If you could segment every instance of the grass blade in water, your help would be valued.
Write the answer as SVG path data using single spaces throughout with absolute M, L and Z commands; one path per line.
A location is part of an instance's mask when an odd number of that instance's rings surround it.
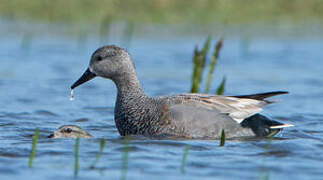
M 211 36 L 208 36 L 205 42 L 202 50 L 201 53 L 204 58 L 205 61 L 207 54 L 208 53 L 211 41 Z
M 36 154 L 36 150 L 37 142 L 39 138 L 39 128 L 37 128 L 34 135 L 33 140 L 32 149 L 29 160 L 29 166 L 31 169 L 33 165 L 33 161 Z
M 76 138 L 75 147 L 75 157 L 74 172 L 74 176 L 77 176 L 78 175 L 79 165 L 79 148 L 80 138 L 78 137 Z
M 195 46 L 194 52 L 193 63 L 193 67 L 192 84 L 191 93 L 197 93 L 199 90 L 199 83 L 200 83 L 198 78 L 199 70 L 199 64 L 198 66 L 199 62 L 200 53 L 197 46 L 196 48 Z
M 125 137 L 124 147 L 123 148 L 122 163 L 122 173 L 121 180 L 126 180 L 126 179 L 128 168 L 129 153 L 130 149 L 129 145 L 130 143 L 130 137 Z
M 183 156 L 181 166 L 181 173 L 185 173 L 185 169 L 187 157 L 191 146 L 190 145 L 186 145 L 186 146 Z
M 221 135 L 220 146 L 224 146 L 225 145 L 226 137 L 224 129 L 222 129 Z
M 220 51 L 223 45 L 223 39 L 220 39 L 217 43 L 216 48 L 215 46 L 215 51 L 212 57 L 212 58 L 209 69 L 207 81 L 206 86 L 205 93 L 209 93 L 210 86 L 213 75 L 215 68 L 216 65 L 218 60 Z
M 209 36 L 205 43 L 202 50 L 200 51 L 199 52 L 197 45 L 194 51 L 193 63 L 194 63 L 192 80 L 192 84 L 191 93 L 195 93 L 199 92 L 200 85 L 202 81 L 202 77 L 205 65 L 207 53 L 208 53 L 211 39 Z
M 226 81 L 226 77 L 224 77 L 222 81 L 221 82 L 221 83 L 217 89 L 217 90 L 216 94 L 219 95 L 223 95 L 225 88 Z
M 100 142 L 100 150 L 98 154 L 97 153 L 96 158 L 92 165 L 90 166 L 90 170 L 91 169 L 95 168 L 95 166 L 98 162 L 100 158 L 101 157 L 105 146 L 105 142 L 106 142 L 105 138 L 102 138 Z

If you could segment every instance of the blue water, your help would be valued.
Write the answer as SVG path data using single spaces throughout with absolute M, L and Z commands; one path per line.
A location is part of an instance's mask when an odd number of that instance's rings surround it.
M 112 31 L 104 38 L 97 33 L 99 28 L 87 28 L 79 34 L 74 26 L 55 24 L 51 25 L 21 22 L 1 21 L 0 38 L 0 179 L 74 179 L 74 139 L 49 139 L 45 137 L 60 126 L 68 124 L 78 125 L 96 137 L 92 139 L 80 139 L 80 168 L 78 178 L 83 179 L 121 179 L 125 141 L 118 133 L 113 120 L 113 111 L 116 95 L 116 88 L 111 81 L 98 78 L 76 89 L 74 102 L 69 100 L 69 87 L 83 72 L 87 67 L 91 53 L 101 45 L 113 43 L 127 47 L 134 60 L 139 78 L 147 94 L 153 96 L 189 92 L 192 64 L 192 53 L 195 45 L 203 43 L 206 36 L 202 29 L 195 32 L 183 33 L 177 28 L 161 28 L 153 25 L 138 27 L 127 43 L 117 30 Z M 256 29 L 245 27 L 244 31 L 235 31 L 233 27 L 223 27 L 210 32 L 216 40 L 221 34 L 225 39 L 212 85 L 212 93 L 224 75 L 228 78 L 225 94 L 245 94 L 278 90 L 288 90 L 290 94 L 274 98 L 282 101 L 265 108 L 264 114 L 285 123 L 293 123 L 295 127 L 287 128 L 269 143 L 265 140 L 227 141 L 224 147 L 219 147 L 219 141 L 203 140 L 162 140 L 142 138 L 136 138 L 130 141 L 130 146 L 126 179 L 266 179 L 323 179 L 323 115 L 321 103 L 323 98 L 323 47 L 321 34 L 298 30 L 296 34 L 292 28 L 282 30 L 273 28 L 274 32 L 261 34 L 264 28 Z M 41 129 L 33 170 L 27 167 L 32 144 L 32 136 L 37 126 Z M 104 136 L 107 140 L 103 154 L 95 169 L 89 169 L 99 149 L 100 141 Z M 184 173 L 180 171 L 183 154 L 187 145 L 191 146 L 188 155 Z

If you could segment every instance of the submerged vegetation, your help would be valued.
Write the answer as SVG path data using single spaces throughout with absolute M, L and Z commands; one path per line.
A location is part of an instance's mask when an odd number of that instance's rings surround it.
M 267 169 L 265 164 L 267 159 L 270 155 L 271 144 L 273 140 L 273 139 L 272 135 L 270 138 L 269 136 L 264 147 L 264 148 L 266 151 L 264 154 L 263 162 L 261 167 L 260 168 L 260 173 L 259 180 L 269 180 L 270 178 L 269 169 Z
M 175 1 L 167 0 L 141 0 L 137 1 L 127 0 L 71 0 L 67 1 L 63 0 L 34 0 L 30 1 L 20 0 L 0 0 L 0 15 L 13 19 L 29 19 L 50 22 L 67 22 L 78 23 L 82 22 L 93 23 L 101 23 L 107 20 L 114 20 L 112 19 L 149 23 L 153 22 L 162 23 L 171 23 L 175 24 L 182 23 L 202 23 L 206 24 L 213 23 L 223 23 L 227 24 L 263 22 L 280 23 L 283 21 L 298 22 L 308 22 L 309 19 L 320 22 L 323 15 L 323 2 L 316 0 L 309 0 L 305 1 L 299 0 L 282 1 L 280 0 L 262 1 L 244 0 L 246 1 L 226 0 L 201 0 L 197 1 L 179 0 Z
M 203 78 L 203 74 L 207 61 L 207 57 L 210 47 L 211 41 L 211 37 L 208 37 L 204 44 L 202 50 L 199 50 L 197 46 L 195 47 L 194 52 L 193 61 L 193 65 L 192 82 L 191 93 L 196 93 L 200 92 L 200 88 Z M 223 45 L 223 39 L 220 39 L 215 46 L 211 61 L 209 64 L 209 70 L 207 76 L 207 80 L 206 84 L 205 93 L 209 93 L 210 88 L 212 79 L 217 61 L 218 61 L 220 51 Z M 226 80 L 225 76 L 216 91 L 218 95 L 222 95 L 223 94 Z

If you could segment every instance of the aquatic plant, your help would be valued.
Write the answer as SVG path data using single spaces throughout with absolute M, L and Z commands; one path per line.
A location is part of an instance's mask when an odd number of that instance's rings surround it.
M 220 146 L 224 146 L 225 144 L 226 138 L 225 131 L 226 130 L 222 129 L 220 141 Z
M 95 167 L 95 166 L 98 162 L 101 156 L 102 156 L 106 141 L 105 138 L 102 138 L 100 141 L 100 149 L 97 155 L 96 154 L 96 158 L 92 165 L 91 164 L 90 169 L 96 168 Z
M 266 165 L 266 160 L 269 156 L 270 154 L 269 149 L 271 148 L 271 144 L 273 139 L 273 136 L 269 136 L 266 142 L 266 144 L 264 148 L 265 148 L 266 152 L 264 154 L 263 162 L 261 167 L 260 169 L 260 173 L 259 180 L 268 180 L 270 179 L 270 175 L 267 169 L 266 168 L 265 163 Z
M 39 128 L 36 128 L 35 133 L 33 137 L 32 149 L 29 160 L 29 168 L 32 168 L 33 166 L 33 161 L 36 154 L 36 148 L 39 137 Z
M 130 137 L 125 137 L 124 142 L 123 152 L 122 157 L 122 171 L 121 180 L 126 180 L 126 179 L 128 168 L 129 154 L 130 148 L 129 146 L 131 139 Z
M 74 156 L 75 160 L 74 167 L 74 176 L 77 176 L 78 175 L 79 167 L 79 147 L 80 139 L 81 138 L 77 137 L 75 143 L 75 151 Z
M 200 86 L 202 82 L 203 78 L 203 74 L 207 60 L 207 56 L 209 49 L 211 41 L 211 37 L 209 36 L 206 40 L 202 49 L 203 50 L 199 50 L 197 46 L 195 47 L 194 52 L 193 61 L 193 65 L 192 82 L 191 93 L 196 93 L 200 92 Z M 207 76 L 207 80 L 206 84 L 205 93 L 209 93 L 209 91 L 214 72 L 219 56 L 220 51 L 223 45 L 223 39 L 220 39 L 217 43 L 214 49 L 214 52 L 211 61 L 209 65 L 209 70 Z M 224 91 L 225 86 L 226 78 L 224 77 L 220 85 L 217 89 L 217 94 L 221 95 Z
M 221 47 L 222 49 L 223 43 L 223 39 L 221 38 L 216 45 L 215 48 L 214 54 L 213 54 L 209 68 L 209 72 L 207 77 L 207 81 L 205 91 L 205 93 L 208 93 L 210 88 L 212 78 L 216 64 L 217 63 L 220 51 Z
M 210 35 L 205 42 L 203 47 L 202 50 L 198 50 L 198 49 L 197 45 L 194 50 L 193 62 L 194 64 L 193 68 L 192 83 L 191 93 L 195 93 L 199 92 L 201 82 L 202 82 L 203 73 L 205 65 L 207 53 L 208 53 L 211 40 Z
M 220 84 L 217 89 L 216 94 L 219 95 L 223 95 L 225 87 L 226 81 L 226 77 L 224 76 Z
M 187 157 L 190 149 L 192 147 L 188 144 L 187 144 L 183 154 L 181 165 L 181 173 L 185 173 L 185 169 Z

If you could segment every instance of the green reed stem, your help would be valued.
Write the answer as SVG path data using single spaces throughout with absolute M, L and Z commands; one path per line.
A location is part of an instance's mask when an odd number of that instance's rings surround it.
M 225 144 L 226 138 L 225 131 L 223 128 L 221 134 L 220 146 L 224 146 Z
M 80 138 L 78 137 L 76 138 L 75 147 L 75 157 L 74 172 L 74 176 L 77 176 L 78 175 L 79 167 L 79 150 Z
M 126 180 L 126 179 L 128 168 L 129 155 L 130 147 L 129 148 L 130 140 L 131 140 L 130 137 L 125 137 L 123 150 L 122 161 L 122 173 L 121 180 Z
M 223 77 L 222 81 L 221 82 L 221 83 L 217 89 L 216 94 L 219 95 L 223 95 L 225 88 L 226 81 L 226 77 Z
M 193 68 L 192 83 L 191 93 L 195 93 L 199 92 L 201 81 L 202 83 L 202 77 L 205 65 L 207 54 L 208 53 L 211 40 L 210 35 L 205 42 L 203 47 L 201 51 L 199 51 L 197 46 L 195 47 L 194 52 L 193 62 L 194 64 Z
M 223 39 L 220 39 L 217 43 L 215 47 L 215 50 L 213 55 L 212 58 L 209 68 L 209 70 L 207 80 L 206 86 L 205 93 L 209 93 L 209 89 L 210 89 L 211 82 L 215 68 L 216 65 L 218 60 L 220 51 L 223 45 Z
M 90 169 L 96 168 L 95 167 L 95 166 L 98 162 L 101 156 L 102 156 L 106 141 L 105 138 L 102 138 L 100 142 L 100 149 L 97 155 L 96 154 L 96 158 L 92 165 L 91 164 Z
M 192 147 L 188 144 L 187 143 L 185 150 L 183 154 L 183 156 L 181 164 L 181 173 L 185 173 L 185 169 L 187 157 L 190 149 Z
M 206 59 L 206 57 L 208 53 L 211 41 L 211 36 L 208 36 L 205 42 L 202 50 L 201 53 L 204 59 Z
M 36 154 L 36 148 L 39 137 L 39 128 L 36 128 L 35 133 L 33 139 L 32 149 L 29 160 L 29 168 L 32 168 L 33 166 L 33 161 Z
M 194 52 L 193 63 L 193 67 L 192 84 L 191 93 L 195 93 L 199 91 L 199 81 L 198 77 L 199 71 L 199 61 L 200 53 L 197 47 L 195 47 Z

